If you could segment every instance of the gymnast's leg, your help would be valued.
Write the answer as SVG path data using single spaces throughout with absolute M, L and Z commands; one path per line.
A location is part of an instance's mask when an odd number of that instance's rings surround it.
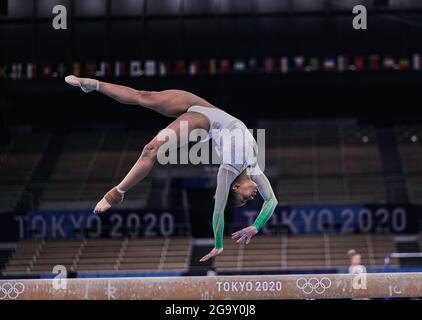
M 108 191 L 104 197 L 99 201 L 94 210 L 94 213 L 100 213 L 106 211 L 113 205 L 115 205 L 123 201 L 124 193 L 129 190 L 144 179 L 150 172 L 156 162 L 160 147 L 169 140 L 162 141 L 161 142 L 157 135 L 153 140 L 146 145 L 143 150 L 140 157 L 122 181 L 115 187 Z M 171 123 L 167 128 L 173 131 L 176 135 L 178 139 L 177 144 L 174 148 L 180 147 L 180 141 L 187 141 L 187 137 L 181 137 L 181 132 L 180 128 L 183 121 L 188 125 L 187 135 L 194 129 L 204 129 L 207 133 L 209 129 L 209 121 L 203 115 L 193 112 L 188 112 L 183 114 Z
M 100 81 L 95 79 L 85 78 L 80 78 L 73 76 L 69 76 L 64 79 L 67 83 L 73 86 L 78 86 L 86 93 L 96 90 L 107 96 L 112 98 L 123 104 L 134 105 L 139 105 L 153 110 L 170 117 L 177 117 L 186 112 L 189 107 L 193 105 L 197 105 L 213 107 L 212 105 L 205 100 L 189 92 L 181 90 L 147 91 L 139 90 L 124 86 Z

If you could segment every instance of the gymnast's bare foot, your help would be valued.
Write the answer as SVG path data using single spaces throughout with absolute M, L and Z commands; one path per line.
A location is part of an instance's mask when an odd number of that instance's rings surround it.
M 99 81 L 95 79 L 85 78 L 80 78 L 73 75 L 72 75 L 65 77 L 65 82 L 73 86 L 77 86 L 79 87 L 86 93 L 99 89 Z
M 96 214 L 101 213 L 102 213 L 108 210 L 111 206 L 116 205 L 122 202 L 124 198 L 124 193 L 119 191 L 116 186 L 109 191 L 105 194 L 105 195 L 97 204 L 93 212 Z

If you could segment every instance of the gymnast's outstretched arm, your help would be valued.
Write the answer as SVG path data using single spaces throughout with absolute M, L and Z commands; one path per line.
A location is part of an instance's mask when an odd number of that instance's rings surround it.
M 215 242 L 214 245 L 214 249 L 200 260 L 202 262 L 222 253 L 223 251 L 224 223 L 224 213 L 226 206 L 231 185 L 236 178 L 237 174 L 221 166 L 220 167 L 217 176 L 217 185 L 215 195 L 215 199 L 213 215 L 212 223 L 213 227 L 214 237 Z
M 269 220 L 278 204 L 278 200 L 277 200 L 270 183 L 268 179 L 262 172 L 261 174 L 253 176 L 253 180 L 257 183 L 258 190 L 262 197 L 264 201 L 260 212 L 253 224 L 259 231 L 267 222 Z

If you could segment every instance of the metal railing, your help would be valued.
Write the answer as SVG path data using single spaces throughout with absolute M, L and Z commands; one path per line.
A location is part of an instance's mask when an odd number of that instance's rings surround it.
M 403 258 L 422 258 L 422 252 L 415 252 L 411 253 L 387 253 L 385 256 L 384 260 L 384 264 L 385 268 L 389 268 L 391 263 L 391 259 L 394 258 L 400 259 Z

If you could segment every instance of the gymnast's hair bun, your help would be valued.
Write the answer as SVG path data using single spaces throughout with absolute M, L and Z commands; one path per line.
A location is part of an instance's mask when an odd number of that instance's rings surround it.
M 352 257 L 356 255 L 357 253 L 355 249 L 352 249 L 348 251 L 347 254 L 349 257 Z

